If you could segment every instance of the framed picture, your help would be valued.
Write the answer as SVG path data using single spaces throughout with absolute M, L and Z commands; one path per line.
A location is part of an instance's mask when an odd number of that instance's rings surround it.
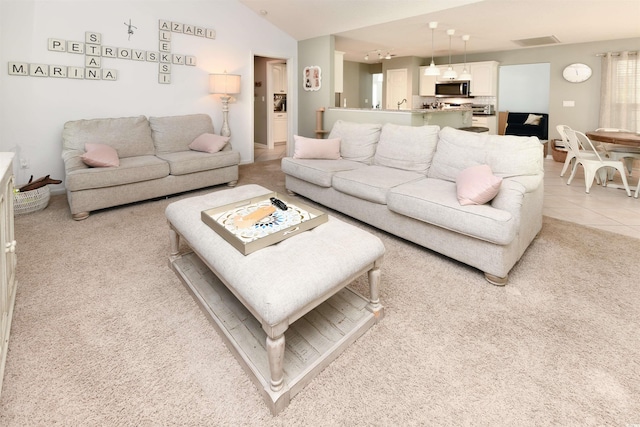
M 303 82 L 303 86 L 304 90 L 309 91 L 318 91 L 321 87 L 321 70 L 319 66 L 308 66 L 304 68 Z

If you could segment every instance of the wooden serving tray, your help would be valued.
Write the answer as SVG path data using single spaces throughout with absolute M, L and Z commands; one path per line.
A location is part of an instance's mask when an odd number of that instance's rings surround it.
M 244 255 L 277 243 L 288 238 L 327 222 L 328 218 L 327 214 L 321 211 L 275 192 L 264 195 L 201 211 L 201 217 L 204 222 Z M 234 219 L 239 216 L 243 217 L 249 215 L 256 210 L 265 206 L 272 206 L 270 200 L 271 196 L 281 200 L 288 206 L 287 212 L 278 209 L 270 215 L 258 221 L 254 226 L 247 228 L 238 228 Z

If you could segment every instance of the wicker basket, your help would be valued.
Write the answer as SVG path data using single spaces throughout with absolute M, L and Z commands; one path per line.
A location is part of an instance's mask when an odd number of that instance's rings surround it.
M 553 159 L 557 162 L 559 162 L 564 163 L 566 159 L 567 154 L 567 150 L 565 149 L 560 149 L 556 147 L 556 141 L 561 141 L 559 140 L 555 140 L 555 139 L 550 141 L 551 143 L 551 152 Z
M 14 214 L 17 215 L 39 211 L 47 207 L 50 199 L 50 190 L 48 185 L 29 191 L 14 193 Z

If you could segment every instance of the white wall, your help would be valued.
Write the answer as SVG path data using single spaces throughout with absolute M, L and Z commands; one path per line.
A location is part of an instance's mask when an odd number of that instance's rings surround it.
M 195 1 L 64 1 L 0 0 L 2 13 L 0 19 L 0 61 L 4 70 L 0 73 L 0 151 L 15 151 L 30 164 L 27 170 L 16 165 L 16 180 L 18 184 L 26 182 L 31 174 L 36 178 L 46 175 L 59 179 L 65 178 L 61 157 L 61 132 L 66 121 L 101 117 L 154 116 L 205 113 L 212 117 L 217 133 L 222 125 L 221 103 L 217 96 L 208 95 L 208 74 L 226 71 L 242 75 L 241 93 L 230 106 L 229 120 L 234 148 L 240 152 L 243 163 L 253 162 L 253 54 L 296 59 L 298 43 L 235 0 Z M 102 45 L 156 51 L 159 43 L 158 20 L 166 20 L 215 29 L 216 39 L 209 39 L 176 33 L 172 35 L 172 52 L 197 56 L 197 66 L 172 65 L 172 84 L 158 84 L 158 63 L 102 58 L 104 68 L 118 69 L 118 81 L 97 81 L 8 75 L 8 62 L 42 63 L 56 65 L 84 66 L 84 55 L 47 51 L 47 38 L 83 41 L 86 31 L 102 33 Z M 125 24 L 129 19 L 137 28 L 129 40 Z M 53 188 L 54 192 L 63 192 L 63 184 Z

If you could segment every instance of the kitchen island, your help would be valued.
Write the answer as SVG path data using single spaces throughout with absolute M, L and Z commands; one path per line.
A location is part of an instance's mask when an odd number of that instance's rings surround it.
M 442 109 L 387 110 L 375 109 L 349 108 L 326 108 L 324 115 L 324 129 L 330 131 L 337 120 L 361 123 L 377 123 L 381 124 L 390 123 L 408 126 L 439 125 L 441 128 L 447 126 L 458 128 L 468 127 L 472 126 L 472 112 L 470 108 L 460 107 L 450 107 Z

